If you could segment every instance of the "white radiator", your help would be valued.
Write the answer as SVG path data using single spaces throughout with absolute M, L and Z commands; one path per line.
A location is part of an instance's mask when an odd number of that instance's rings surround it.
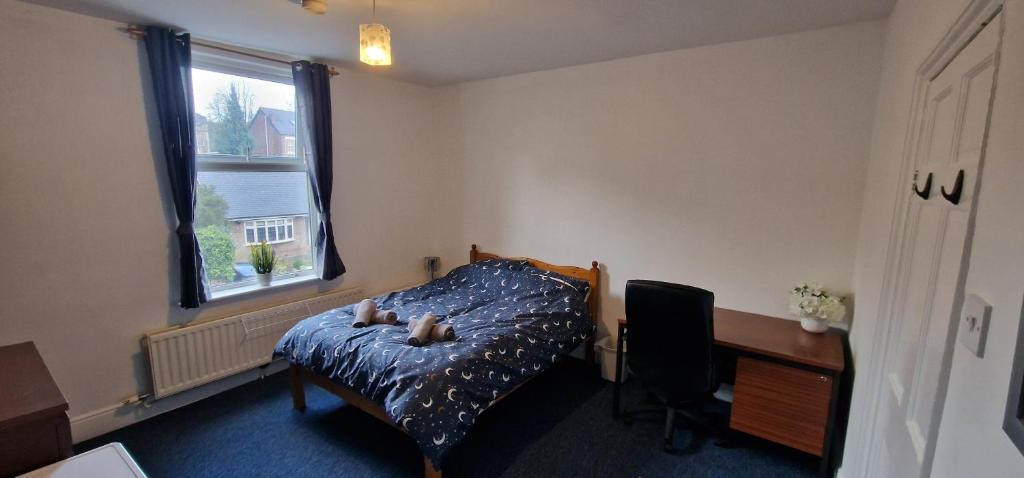
M 183 391 L 238 373 L 270 363 L 274 346 L 283 334 L 300 320 L 328 310 L 357 302 L 363 298 L 361 289 L 353 288 L 253 312 L 155 332 L 146 335 L 145 341 L 147 345 L 153 385 L 153 396 L 157 399 Z

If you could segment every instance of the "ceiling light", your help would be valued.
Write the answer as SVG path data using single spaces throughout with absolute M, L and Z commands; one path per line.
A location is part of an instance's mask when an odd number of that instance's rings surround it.
M 318 15 L 326 13 L 327 9 L 327 5 L 326 0 L 301 0 L 301 6 L 310 13 Z
M 378 23 L 371 23 L 367 24 L 360 24 L 359 31 L 360 61 L 366 64 L 376 66 L 386 66 L 392 64 L 391 50 L 390 31 L 386 26 Z M 373 1 L 373 18 L 375 21 L 375 0 Z

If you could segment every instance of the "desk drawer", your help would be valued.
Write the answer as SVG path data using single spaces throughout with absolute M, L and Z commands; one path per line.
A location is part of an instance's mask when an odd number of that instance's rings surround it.
M 828 422 L 828 416 L 834 378 L 827 375 L 779 364 L 741 356 L 737 361 L 734 397 L 730 421 L 732 428 L 810 453 L 821 456 Z

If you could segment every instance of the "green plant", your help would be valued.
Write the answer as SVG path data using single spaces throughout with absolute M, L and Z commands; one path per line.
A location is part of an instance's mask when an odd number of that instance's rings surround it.
M 296 257 L 298 258 L 295 258 L 292 264 L 293 269 L 297 271 L 302 270 L 305 265 L 304 259 L 300 257 Z
M 255 112 L 253 110 L 254 96 L 244 85 L 233 82 L 226 88 L 222 88 L 217 91 L 208 107 L 211 115 L 210 130 L 212 142 L 212 148 L 216 153 L 247 156 L 255 143 L 249 133 L 249 122 Z
M 277 265 L 277 260 L 275 252 L 271 245 L 264 241 L 259 244 L 250 246 L 251 258 L 250 263 L 257 273 L 264 274 L 271 273 Z
M 209 279 L 217 281 L 230 281 L 235 277 L 234 260 L 235 247 L 228 233 L 225 228 L 212 225 L 200 228 L 195 231 L 202 252 L 205 270 Z
M 213 186 L 206 184 L 198 184 L 197 201 L 195 213 L 195 228 L 201 228 L 209 226 L 227 227 L 227 221 L 226 216 L 228 209 L 228 205 L 225 199 L 217 193 Z

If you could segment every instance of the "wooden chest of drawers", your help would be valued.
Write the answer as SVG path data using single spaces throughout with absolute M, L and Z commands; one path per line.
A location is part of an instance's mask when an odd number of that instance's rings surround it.
M 0 347 L 0 477 L 14 476 L 66 458 L 71 454 L 71 437 L 67 411 L 69 406 L 52 378 L 33 343 L 28 342 Z

